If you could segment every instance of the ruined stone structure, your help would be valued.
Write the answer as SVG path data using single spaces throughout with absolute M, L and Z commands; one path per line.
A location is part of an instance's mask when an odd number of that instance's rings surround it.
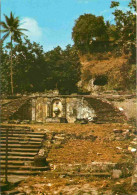
M 124 123 L 127 119 L 124 113 L 122 112 L 112 104 L 103 98 L 97 96 L 87 95 L 75 95 L 77 94 L 69 95 L 60 95 L 56 93 L 38 93 L 28 96 L 22 97 L 12 100 L 6 104 L 2 105 L 2 121 L 13 122 L 19 124 L 19 123 L 26 124 L 31 122 L 50 123 L 48 122 L 61 123 L 67 122 L 72 123 L 82 120 L 81 123 L 91 121 L 89 122 L 106 123 Z
M 32 104 L 32 121 L 41 122 L 64 122 L 73 123 L 77 120 L 90 118 L 91 121 L 95 115 L 95 111 L 91 108 L 89 107 L 87 102 L 85 101 L 83 97 L 70 96 L 60 95 L 43 95 L 41 96 L 36 96 L 31 98 Z

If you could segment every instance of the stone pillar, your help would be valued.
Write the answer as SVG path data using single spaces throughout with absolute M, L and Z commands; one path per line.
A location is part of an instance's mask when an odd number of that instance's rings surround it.
M 66 118 L 66 99 L 64 99 L 66 98 L 62 99 L 62 117 L 65 118 Z
M 32 99 L 32 121 L 36 121 L 36 100 L 34 99 Z
M 44 123 L 47 116 L 47 99 L 45 97 L 43 100 L 43 121 Z
M 47 101 L 47 118 L 53 117 L 50 115 L 52 115 L 51 110 L 51 100 L 49 98 Z

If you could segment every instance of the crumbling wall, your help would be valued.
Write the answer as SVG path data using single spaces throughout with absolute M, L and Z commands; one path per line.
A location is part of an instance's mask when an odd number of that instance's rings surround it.
M 67 120 L 69 123 L 73 123 L 78 119 L 84 119 L 93 118 L 95 115 L 95 111 L 91 108 L 89 108 L 88 104 L 84 98 L 82 97 L 80 98 L 67 98 L 66 103 L 67 101 L 67 112 L 66 116 Z
M 11 119 L 20 120 L 32 120 L 32 104 L 30 100 L 29 100 L 19 108 L 17 112 L 15 112 L 15 113 L 11 118 Z
M 91 108 L 89 108 L 88 103 L 85 101 L 83 97 L 38 97 L 32 99 L 32 121 L 41 122 L 57 122 L 66 121 L 61 119 L 67 119 L 65 120 L 69 123 L 74 123 L 77 119 L 90 118 L 88 117 L 93 118 L 95 115 L 95 113 L 93 109 Z M 54 108 L 57 106 L 58 107 L 60 111 L 58 115 L 56 116 L 54 112 Z

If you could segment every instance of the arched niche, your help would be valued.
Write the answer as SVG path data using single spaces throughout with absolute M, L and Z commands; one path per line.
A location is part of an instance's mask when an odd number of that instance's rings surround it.
M 54 99 L 53 99 L 51 103 L 51 107 L 52 117 L 62 117 L 63 106 L 61 100 L 58 98 Z

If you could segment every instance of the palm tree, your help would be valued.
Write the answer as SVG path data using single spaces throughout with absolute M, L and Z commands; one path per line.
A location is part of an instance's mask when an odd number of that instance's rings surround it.
M 20 28 L 20 22 L 19 17 L 14 17 L 14 16 L 11 11 L 10 16 L 11 17 L 9 17 L 4 14 L 5 20 L 5 22 L 1 21 L 0 24 L 2 26 L 2 30 L 0 30 L 3 34 L 4 32 L 4 36 L 2 37 L 2 41 L 3 41 L 8 37 L 10 37 L 10 46 L 11 44 L 10 52 L 10 69 L 11 91 L 12 95 L 14 93 L 13 76 L 12 58 L 13 41 L 18 42 L 20 41 L 22 35 L 23 35 L 25 34 L 21 32 L 24 31 L 22 30 L 27 31 L 26 29 Z

